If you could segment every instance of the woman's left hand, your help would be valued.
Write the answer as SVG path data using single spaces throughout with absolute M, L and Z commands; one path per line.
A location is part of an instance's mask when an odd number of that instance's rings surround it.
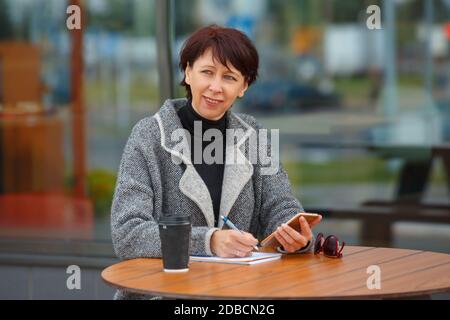
M 300 217 L 299 220 L 301 228 L 300 233 L 288 225 L 284 223 L 282 226 L 278 227 L 274 234 L 279 243 L 282 245 L 283 249 L 291 253 L 295 252 L 307 245 L 309 241 L 312 241 L 312 233 L 311 228 L 312 227 L 320 222 L 323 216 L 320 216 L 311 223 L 311 227 L 310 226 L 304 217 Z

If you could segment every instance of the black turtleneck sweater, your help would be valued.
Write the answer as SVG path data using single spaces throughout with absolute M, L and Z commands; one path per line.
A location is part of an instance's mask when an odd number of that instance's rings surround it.
M 209 191 L 212 200 L 216 227 L 218 222 L 223 178 L 225 158 L 225 145 L 224 141 L 226 129 L 226 114 L 220 119 L 215 121 L 207 119 L 201 116 L 193 109 L 190 99 L 185 106 L 178 110 L 178 115 L 184 128 L 189 131 L 191 138 L 191 160 L 194 165 L 194 167 L 205 183 Z M 203 158 L 203 151 L 210 143 L 214 142 L 214 136 L 211 141 L 203 141 L 202 137 L 203 137 L 204 132 L 209 129 L 218 129 L 222 134 L 222 152 L 223 158 L 221 163 L 206 164 Z M 194 140 L 199 139 L 202 143 L 201 155 L 202 155 L 200 164 L 196 164 L 194 160 Z M 199 137 L 194 135 L 194 121 L 200 121 L 202 125 L 202 136 Z M 215 156 L 214 151 L 213 151 L 211 156 Z

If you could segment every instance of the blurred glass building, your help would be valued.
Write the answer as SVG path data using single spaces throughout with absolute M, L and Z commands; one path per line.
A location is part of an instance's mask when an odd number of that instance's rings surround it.
M 338 235 L 350 245 L 370 245 L 450 252 L 450 1 L 446 0 L 287 0 L 166 0 L 0 0 L 0 271 L 0 298 L 111 298 L 114 290 L 103 284 L 99 277 L 100 270 L 115 261 L 110 234 L 110 209 L 119 165 L 124 146 L 133 126 L 138 120 L 156 113 L 164 99 L 185 96 L 179 84 L 183 74 L 178 68 L 178 55 L 185 38 L 199 27 L 214 23 L 239 29 L 253 40 L 260 54 L 260 77 L 232 109 L 253 115 L 268 128 L 280 129 L 281 161 L 289 174 L 293 189 L 307 211 L 323 213 L 325 219 L 315 230 Z M 66 285 L 66 267 L 77 264 L 83 269 L 82 290 L 67 290 Z M 82 6 L 82 29 L 74 32 L 66 27 L 68 5 Z M 379 17 L 380 29 L 373 29 Z M 375 4 L 375 12 L 367 9 Z

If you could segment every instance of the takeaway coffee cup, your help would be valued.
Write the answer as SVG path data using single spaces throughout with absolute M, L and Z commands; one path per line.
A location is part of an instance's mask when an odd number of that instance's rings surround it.
M 184 272 L 188 271 L 190 238 L 191 234 L 191 225 L 189 216 L 175 216 L 162 216 L 159 222 L 159 228 L 162 252 L 164 271 L 167 272 Z

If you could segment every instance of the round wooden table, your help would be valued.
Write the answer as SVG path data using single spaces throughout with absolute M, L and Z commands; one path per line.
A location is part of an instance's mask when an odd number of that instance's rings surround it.
M 162 259 L 135 259 L 120 262 L 103 270 L 102 277 L 105 282 L 120 289 L 157 296 L 186 299 L 279 299 L 362 298 L 404 298 L 428 295 L 435 293 L 450 292 L 450 254 L 391 248 L 363 247 L 349 246 L 344 249 L 344 257 L 340 259 L 328 258 L 322 255 L 304 254 L 284 255 L 281 259 L 257 265 L 246 265 L 191 262 L 189 272 L 172 274 L 163 272 Z M 381 288 L 377 290 L 373 271 L 375 266 L 379 267 Z

